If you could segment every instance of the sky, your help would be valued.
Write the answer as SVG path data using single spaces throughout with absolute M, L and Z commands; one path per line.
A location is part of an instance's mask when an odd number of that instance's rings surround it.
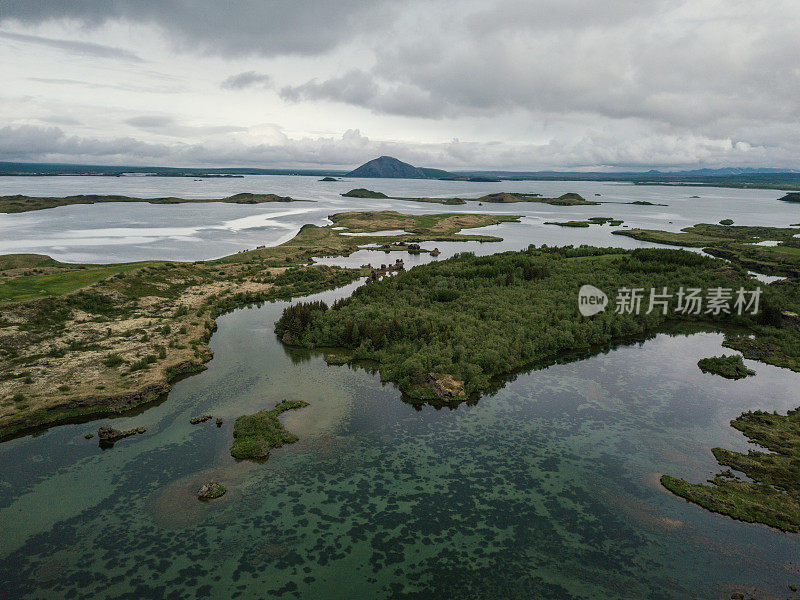
M 423 0 L 253 0 L 226 2 L 219 0 L 0 0 L 0 161 L 177 166 L 233 166 L 275 168 L 350 168 L 380 155 L 391 155 L 419 166 L 484 170 L 608 170 L 677 169 L 730 166 L 800 168 L 800 2 L 796 0 Z

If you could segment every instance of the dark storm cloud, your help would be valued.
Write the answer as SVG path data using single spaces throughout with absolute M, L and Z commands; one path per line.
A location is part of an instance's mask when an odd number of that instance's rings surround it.
M 143 62 L 141 58 L 130 51 L 114 47 L 88 42 L 48 38 L 39 36 L 0 31 L 0 39 L 4 39 L 49 47 L 76 54 L 101 58 L 116 59 L 135 62 Z M 4 12 L 0 8 L 0 20 Z
M 147 103 L 143 109 L 178 117 L 169 122 L 143 114 L 128 122 L 138 137 L 161 140 L 166 135 L 176 138 L 169 146 L 154 146 L 174 160 L 203 160 L 206 152 L 220 160 L 280 160 L 279 154 L 303 162 L 342 164 L 333 159 L 334 150 L 343 156 L 370 158 L 367 153 L 391 151 L 430 165 L 520 167 L 607 165 L 695 166 L 701 164 L 800 166 L 800 44 L 795 43 L 800 4 L 797 0 L 342 0 L 341 2 L 299 0 L 225 3 L 205 0 L 190 3 L 176 0 L 0 1 L 0 23 L 18 36 L 31 37 L 50 27 L 74 33 L 75 40 L 128 32 L 160 35 L 170 45 L 169 53 L 188 63 L 199 54 L 215 54 L 224 60 L 209 60 L 208 70 L 181 89 L 189 105 Z M 250 94 L 225 94 L 231 114 L 254 128 L 182 125 L 185 106 L 189 106 L 207 78 L 215 90 L 273 89 L 257 106 Z M 394 127 L 392 136 L 421 141 L 380 146 L 380 142 L 359 138 L 304 138 L 259 144 L 255 124 L 287 118 L 290 131 L 340 131 L 346 125 Z M 95 78 L 95 72 L 36 69 L 37 81 L 76 86 L 61 96 L 79 98 L 79 85 L 129 90 L 136 101 L 137 92 L 158 91 L 129 87 L 129 80 L 112 74 L 107 80 Z M 54 141 L 63 149 L 80 142 L 90 147 L 90 138 L 71 139 L 66 133 Z M 437 140 L 475 135 L 486 142 L 424 142 L 434 136 Z M 153 44 L 153 62 L 170 63 L 172 55 L 158 57 L 165 49 Z M 194 123 L 214 122 L 215 114 L 192 113 Z M 10 123 L 27 123 L 24 105 Z M 217 136 L 203 148 L 196 143 L 198 136 Z M 227 131 L 233 134 L 227 144 L 218 139 Z M 265 62 L 264 58 L 299 56 Z
M 0 21 L 14 21 L 24 24 L 35 24 L 62 19 L 76 20 L 90 27 L 118 20 L 156 25 L 169 32 L 169 37 L 187 49 L 199 49 L 212 53 L 231 56 L 246 55 L 317 54 L 334 47 L 346 39 L 345 32 L 362 30 L 375 23 L 391 19 L 387 1 L 363 0 L 339 0 L 335 2 L 321 2 L 317 0 L 250 0 L 233 4 L 216 0 L 198 0 L 194 2 L 175 0 L 36 0 L 26 1 L 0 0 Z
M 247 71 L 235 75 L 231 75 L 221 82 L 220 87 L 224 89 L 235 90 L 239 90 L 254 87 L 270 87 L 272 79 L 269 75 L 252 71 Z

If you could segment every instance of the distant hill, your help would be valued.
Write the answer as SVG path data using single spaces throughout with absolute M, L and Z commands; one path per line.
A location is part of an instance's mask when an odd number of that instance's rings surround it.
M 385 178 L 430 179 L 449 179 L 458 178 L 453 173 L 439 169 L 420 167 L 415 167 L 410 164 L 389 156 L 381 156 L 381 157 L 371 160 L 345 175 L 348 177 Z
M 386 156 L 381 157 L 371 160 L 345 175 L 348 177 L 389 178 L 423 179 L 428 178 L 422 170 L 409 164 L 392 157 Z

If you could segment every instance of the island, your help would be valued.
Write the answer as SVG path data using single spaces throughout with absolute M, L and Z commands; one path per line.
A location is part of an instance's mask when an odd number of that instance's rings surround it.
M 727 262 L 686 251 L 665 249 L 551 248 L 530 248 L 526 251 L 483 256 L 463 255 L 424 265 L 362 287 L 333 307 L 300 304 L 287 308 L 275 329 L 283 343 L 311 348 L 346 348 L 350 362 L 366 360 L 378 365 L 382 379 L 396 383 L 408 401 L 453 405 L 490 391 L 497 381 L 516 371 L 556 357 L 560 353 L 604 345 L 622 337 L 657 331 L 668 319 L 661 311 L 638 315 L 604 312 L 589 320 L 576 311 L 576 291 L 588 280 L 601 289 L 683 287 L 753 289 L 758 284 L 742 269 L 731 267 Z M 673 318 L 718 326 L 737 324 L 741 333 L 728 335 L 724 345 L 736 348 L 746 356 L 800 371 L 800 358 L 794 350 L 800 342 L 798 327 L 783 327 L 781 312 L 794 305 L 796 289 L 771 285 L 764 290 L 762 302 L 770 321 L 759 315 L 668 315 Z
M 239 193 L 227 197 L 216 199 L 200 199 L 169 197 L 153 198 L 143 198 L 118 195 L 78 195 L 63 197 L 35 197 L 22 195 L 0 196 L 0 213 L 18 213 L 71 205 L 119 202 L 135 202 L 154 204 L 208 203 L 215 202 L 242 204 L 254 204 L 284 202 L 311 201 L 309 200 L 297 200 L 291 197 L 272 194 Z
M 612 226 L 619 226 L 624 222 L 623 220 L 606 217 L 591 217 L 585 220 L 557 221 L 550 221 L 543 223 L 547 225 L 556 225 L 564 227 L 571 227 L 584 228 L 589 227 L 592 225 L 601 225 L 608 224 Z
M 778 199 L 781 201 L 790 202 L 800 202 L 800 192 L 790 192 Z
M 278 420 L 278 416 L 283 412 L 308 406 L 308 402 L 300 400 L 284 400 L 271 410 L 260 411 L 252 415 L 241 416 L 235 420 L 233 433 L 234 441 L 230 451 L 231 456 L 238 459 L 266 460 L 269 456 L 271 449 L 278 448 L 285 444 L 293 443 L 299 440 L 298 436 L 286 430 L 282 423 Z
M 738 355 L 724 355 L 720 356 L 701 359 L 698 363 L 698 367 L 705 373 L 712 373 L 730 379 L 740 379 L 755 375 L 755 371 L 749 369 L 744 365 L 742 357 Z
M 362 188 L 357 188 L 341 195 L 346 197 L 392 199 L 416 202 L 437 203 L 447 205 L 463 205 L 468 202 L 491 203 L 502 203 L 535 202 L 559 206 L 592 205 L 600 205 L 602 202 L 589 201 L 576 193 L 566 193 L 558 197 L 551 198 L 542 196 L 536 193 L 512 193 L 502 192 L 489 194 L 475 198 L 449 197 L 391 197 L 382 193 Z
M 341 194 L 342 196 L 347 197 L 359 198 L 378 199 L 388 199 L 389 197 L 383 193 L 374 191 L 364 188 L 357 188 Z

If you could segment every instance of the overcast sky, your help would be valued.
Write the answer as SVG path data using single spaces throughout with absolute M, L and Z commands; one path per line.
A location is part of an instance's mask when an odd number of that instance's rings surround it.
M 184 166 L 351 167 L 385 153 L 420 166 L 508 170 L 686 168 L 728 166 L 800 167 L 800 0 L 498 0 L 494 1 L 292 0 L 282 1 L 0 0 L 0 160 Z

